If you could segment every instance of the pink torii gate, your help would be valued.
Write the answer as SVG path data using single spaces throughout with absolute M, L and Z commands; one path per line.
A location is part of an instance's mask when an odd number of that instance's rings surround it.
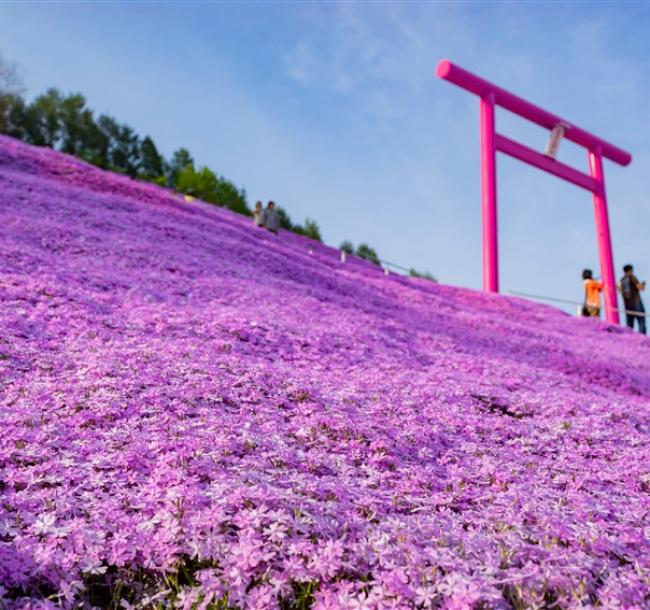
M 496 170 L 496 151 L 502 152 L 592 192 L 593 198 L 599 254 L 605 301 L 605 315 L 608 322 L 619 324 L 619 319 L 612 247 L 608 217 L 602 157 L 624 166 L 631 162 L 631 154 L 609 143 L 541 108 L 453 64 L 447 60 L 441 60 L 437 66 L 436 75 L 480 97 L 481 167 L 482 199 L 483 285 L 485 291 L 499 292 L 498 269 Z M 551 136 L 545 155 L 497 133 L 495 129 L 495 104 L 552 131 Z M 554 159 L 562 136 L 586 148 L 588 152 L 590 176 Z

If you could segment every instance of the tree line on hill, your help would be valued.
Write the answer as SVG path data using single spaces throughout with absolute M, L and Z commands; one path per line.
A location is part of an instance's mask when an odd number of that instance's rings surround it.
M 167 161 L 150 136 L 142 137 L 131 127 L 106 114 L 97 115 L 87 104 L 85 97 L 78 93 L 65 95 L 55 88 L 51 88 L 28 103 L 22 95 L 22 87 L 16 66 L 5 61 L 0 57 L 0 132 L 33 145 L 44 146 L 73 155 L 98 167 L 157 184 L 245 215 L 253 214 L 247 202 L 246 191 L 206 166 L 197 166 L 190 152 L 184 148 L 177 149 Z M 294 223 L 285 209 L 278 207 L 280 227 L 322 242 L 320 229 L 316 221 L 307 218 L 303 224 Z M 344 241 L 339 248 L 380 266 L 380 260 L 375 250 L 367 244 L 361 244 L 355 249 L 350 241 Z M 420 274 L 413 269 L 411 275 L 433 279 L 429 273 Z
M 339 249 L 349 254 L 352 254 L 369 261 L 377 265 L 381 265 L 381 260 L 374 248 L 371 247 L 366 244 L 360 244 L 355 248 L 352 242 L 345 240 L 340 244 Z M 430 272 L 426 271 L 422 272 L 412 268 L 408 270 L 409 276 L 436 282 L 438 281 Z

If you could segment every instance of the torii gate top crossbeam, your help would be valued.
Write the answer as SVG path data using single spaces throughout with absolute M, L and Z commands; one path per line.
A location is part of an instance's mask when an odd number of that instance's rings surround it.
M 447 60 L 441 60 L 436 69 L 436 75 L 440 78 L 453 83 L 477 95 L 482 96 L 490 94 L 494 94 L 494 103 L 547 129 L 552 129 L 559 124 L 565 125 L 566 129 L 564 137 L 590 150 L 599 149 L 602 156 L 618 164 L 625 166 L 631 162 L 631 154 L 551 113 L 469 72 Z

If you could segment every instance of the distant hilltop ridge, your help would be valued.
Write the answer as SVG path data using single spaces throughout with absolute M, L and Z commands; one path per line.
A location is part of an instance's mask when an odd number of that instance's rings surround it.
M 0 604 L 10 608 L 128 607 L 134 605 L 255 609 L 424 608 L 642 607 L 650 603 L 650 544 L 647 537 L 650 448 L 650 340 L 596 320 L 574 318 L 547 306 L 391 274 L 351 255 L 342 263 L 337 249 L 284 230 L 276 237 L 243 216 L 87 165 L 69 156 L 0 136 Z

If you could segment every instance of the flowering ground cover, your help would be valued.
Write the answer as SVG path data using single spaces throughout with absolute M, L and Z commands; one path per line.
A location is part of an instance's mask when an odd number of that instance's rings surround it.
M 383 609 L 388 608 L 650 608 L 650 340 L 598 321 L 574 318 L 548 307 L 392 275 L 352 256 L 342 265 L 335 250 L 292 234 L 270 235 L 243 217 L 87 166 L 69 157 L 0 137 L 0 597 L 7 608 L 82 607 Z

